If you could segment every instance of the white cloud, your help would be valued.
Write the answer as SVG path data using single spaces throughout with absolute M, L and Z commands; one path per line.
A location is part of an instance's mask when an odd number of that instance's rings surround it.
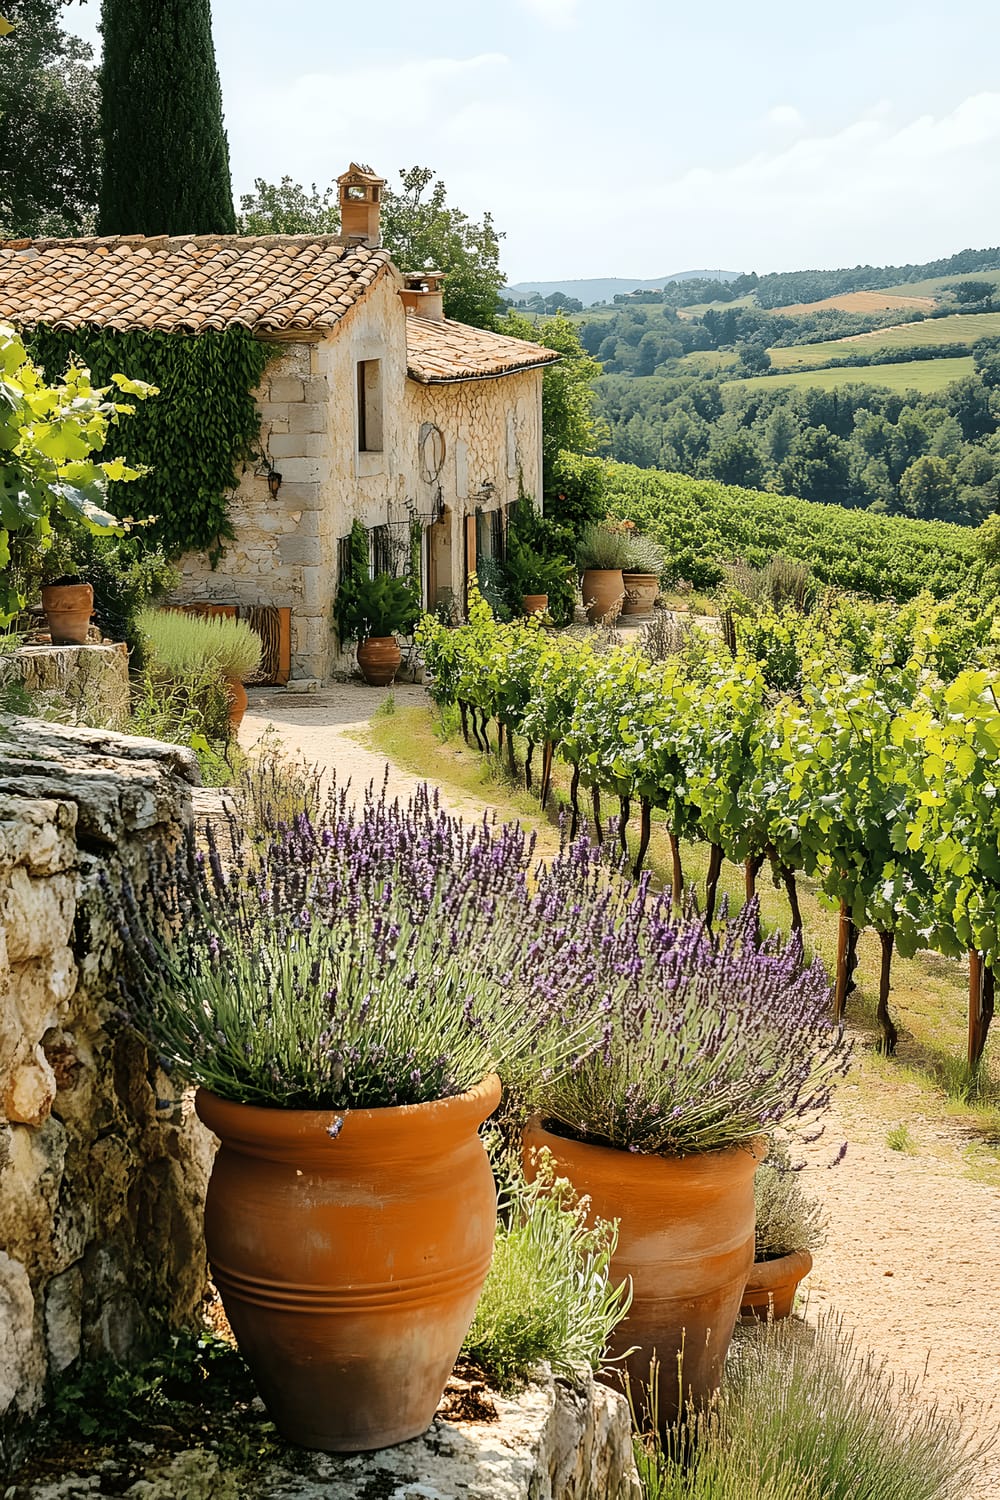
M 780 128 L 793 129 L 799 128 L 804 125 L 804 118 L 796 106 L 788 104 L 782 104 L 772 107 L 767 114 L 767 119 L 769 123 Z
M 575 21 L 579 0 L 519 0 L 521 8 L 548 25 L 558 28 L 566 28 Z
M 518 270 L 530 259 L 536 268 L 522 276 L 613 274 L 647 276 L 704 266 L 765 270 L 924 260 L 997 242 L 996 203 L 1000 197 L 1000 92 L 984 92 L 965 99 L 949 111 L 903 119 L 879 105 L 828 134 L 803 133 L 787 143 L 723 165 L 697 166 L 666 180 L 657 176 L 655 156 L 649 152 L 629 163 L 629 180 L 621 182 L 623 199 L 630 205 L 626 244 L 594 241 L 594 198 L 581 196 L 578 180 L 555 192 L 537 220 L 533 254 L 526 225 L 505 220 Z
M 421 161 L 442 169 L 441 142 L 450 138 L 456 120 L 466 117 L 465 147 L 471 151 L 477 141 L 476 113 L 485 99 L 502 92 L 509 61 L 505 54 L 491 51 L 464 58 L 430 57 L 300 75 L 281 84 L 244 77 L 227 92 L 226 115 L 233 160 L 234 183 L 239 191 L 260 175 L 271 179 L 287 172 L 302 181 L 330 182 L 351 159 L 366 161 L 388 176 L 399 167 Z M 499 123 L 492 116 L 488 125 L 491 141 Z

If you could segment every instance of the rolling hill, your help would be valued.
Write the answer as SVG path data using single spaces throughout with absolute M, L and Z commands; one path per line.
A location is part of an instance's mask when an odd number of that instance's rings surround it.
M 668 274 L 652 279 L 634 279 L 618 277 L 602 277 L 548 281 L 524 281 L 504 288 L 501 294 L 506 300 L 515 301 L 537 294 L 544 298 L 557 292 L 578 299 L 587 307 L 599 302 L 611 302 L 615 295 L 624 295 L 635 290 L 659 290 L 668 282 L 711 278 L 720 281 L 734 281 L 741 273 L 733 271 L 700 269 Z

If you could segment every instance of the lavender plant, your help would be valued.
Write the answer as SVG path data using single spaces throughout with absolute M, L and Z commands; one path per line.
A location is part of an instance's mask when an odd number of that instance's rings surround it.
M 586 921 L 577 921 L 559 937 L 566 961 L 580 979 L 575 994 L 559 1006 L 564 1024 L 571 1032 L 586 1014 L 599 1018 L 600 1046 L 581 1053 L 570 1068 L 538 1069 L 523 1082 L 527 1097 L 556 1132 L 638 1153 L 681 1155 L 731 1147 L 781 1126 L 792 1128 L 813 1122 L 827 1107 L 833 1082 L 848 1066 L 848 1049 L 842 1030 L 830 1021 L 830 985 L 819 962 L 806 963 L 799 938 L 758 940 L 755 902 L 709 931 L 695 911 L 680 919 L 671 913 L 668 894 L 653 896 L 646 882 L 601 881 L 601 853 L 581 839 L 569 847 L 543 873 L 535 899 L 538 914 L 572 912 L 581 892 L 590 891 Z
M 371 790 L 359 812 L 335 789 L 317 820 L 303 813 L 250 840 L 234 825 L 224 860 L 214 840 L 206 853 L 188 846 L 140 892 L 125 885 L 118 903 L 127 961 L 123 982 L 127 1011 L 170 1069 L 228 1099 L 267 1106 L 336 1109 L 419 1103 L 463 1092 L 496 1068 L 518 1069 L 542 1046 L 547 1071 L 593 1043 L 594 1025 L 585 1015 L 567 1028 L 561 1008 L 571 981 L 564 973 L 540 985 L 527 958 L 535 905 L 529 880 L 534 845 L 517 826 L 471 828 L 447 816 L 424 788 L 406 808 Z

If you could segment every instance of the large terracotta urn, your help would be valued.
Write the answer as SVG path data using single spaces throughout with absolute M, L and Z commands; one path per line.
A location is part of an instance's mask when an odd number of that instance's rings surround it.
M 233 1332 L 275 1425 L 287 1440 L 308 1448 L 345 1453 L 380 1448 L 410 1439 L 428 1428 L 471 1320 L 490 1264 L 496 1223 L 496 1195 L 490 1164 L 478 1130 L 500 1101 L 500 1080 L 492 1075 L 470 1091 L 446 1100 L 405 1107 L 335 1112 L 246 1106 L 198 1090 L 197 1114 L 221 1140 L 207 1194 L 205 1225 L 209 1262 Z
M 659 577 L 655 574 L 646 574 L 631 572 L 623 572 L 624 600 L 622 607 L 622 615 L 635 618 L 647 618 L 652 615 L 659 590 Z
M 590 624 L 613 624 L 619 613 L 624 596 L 624 587 L 622 569 L 588 569 L 583 572 L 581 583 L 582 598 Z
M 557 1175 L 567 1177 L 579 1195 L 590 1198 L 590 1216 L 619 1221 L 618 1241 L 611 1267 L 615 1282 L 631 1279 L 633 1294 L 629 1313 L 615 1331 L 611 1353 L 618 1357 L 632 1350 L 625 1361 L 636 1411 L 650 1416 L 647 1400 L 652 1360 L 658 1362 L 658 1423 L 662 1431 L 679 1417 L 685 1402 L 702 1403 L 717 1389 L 754 1256 L 755 1213 L 753 1183 L 755 1170 L 767 1151 L 764 1137 L 750 1145 L 676 1158 L 641 1154 L 568 1139 L 548 1131 L 538 1117 L 530 1121 L 524 1133 L 525 1171 L 532 1177 L 539 1148 L 550 1150 Z
M 88 583 L 55 583 L 41 587 L 41 599 L 53 645 L 86 644 L 94 604 L 93 586 Z
M 391 635 L 382 637 L 370 636 L 358 646 L 357 655 L 358 665 L 366 682 L 370 685 L 383 686 L 392 683 L 401 661 L 401 651 L 395 637 Z

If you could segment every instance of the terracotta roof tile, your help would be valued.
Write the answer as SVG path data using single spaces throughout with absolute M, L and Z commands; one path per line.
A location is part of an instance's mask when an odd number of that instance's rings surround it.
M 420 383 L 433 383 L 466 379 L 495 377 L 553 363 L 562 357 L 556 352 L 533 343 L 473 327 L 447 319 L 430 320 L 409 313 L 406 319 L 408 374 Z
M 63 240 L 0 240 L 0 317 L 24 326 L 42 321 L 60 329 L 89 324 L 122 330 L 152 328 L 163 331 L 190 331 L 239 325 L 266 335 L 286 328 L 327 330 L 336 324 L 390 264 L 389 251 L 341 243 L 336 236 L 200 236 L 158 237 L 124 236 L 107 239 Z

